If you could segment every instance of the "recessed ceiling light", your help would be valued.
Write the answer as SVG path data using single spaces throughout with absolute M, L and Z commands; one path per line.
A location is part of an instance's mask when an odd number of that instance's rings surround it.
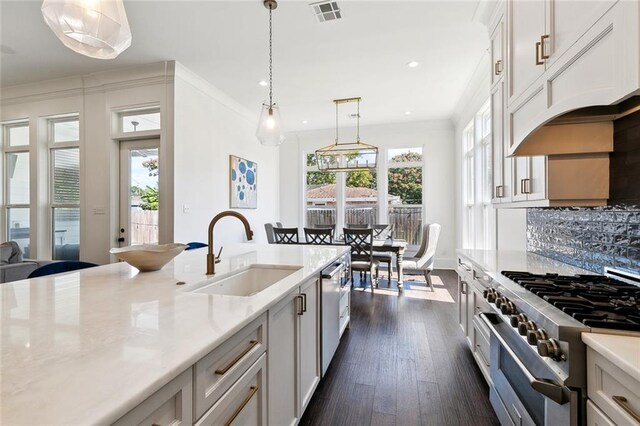
M 410 115 L 413 113 L 410 111 L 405 111 L 405 115 Z
M 415 61 L 411 61 L 407 63 L 407 66 L 411 68 L 415 68 L 415 67 L 419 66 L 419 62 Z
M 309 122 L 306 120 L 302 120 L 302 124 L 306 124 Z
M 268 82 L 264 80 L 262 80 L 258 82 L 259 85 L 263 87 L 264 87 L 268 86 Z

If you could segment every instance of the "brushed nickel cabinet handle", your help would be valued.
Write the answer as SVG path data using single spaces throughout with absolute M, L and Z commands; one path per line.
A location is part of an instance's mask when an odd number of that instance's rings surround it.
M 622 396 L 615 395 L 611 397 L 624 411 L 632 417 L 635 421 L 640 422 L 640 414 L 635 411 L 631 406 L 628 401 L 626 397 Z
M 549 39 L 550 37 L 550 35 L 542 35 L 540 41 L 540 46 L 541 44 L 540 51 L 541 51 L 540 58 L 543 60 L 549 59 L 549 55 L 547 54 L 545 54 L 545 41 Z
M 530 194 L 531 192 L 531 179 L 529 178 L 527 178 L 522 180 L 523 182 L 523 194 Z
M 236 364 L 249 352 L 259 343 L 257 340 L 251 340 L 249 346 L 234 358 L 231 362 L 221 369 L 214 370 L 216 375 L 223 375 L 227 372 Z
M 541 42 L 536 42 L 535 51 L 535 64 L 538 65 L 543 65 L 544 63 L 543 61 L 538 58 L 540 58 L 541 50 Z
M 498 185 L 495 190 L 496 194 L 496 198 L 503 198 L 504 196 L 504 186 L 502 185 Z
M 307 294 L 305 293 L 301 293 L 302 299 L 302 312 L 305 313 L 307 312 Z
M 495 64 L 494 65 L 494 74 L 496 75 L 500 75 L 502 72 L 502 60 L 497 60 Z
M 226 426 L 230 426 L 232 423 L 242 411 L 249 402 L 257 392 L 259 388 L 257 385 L 253 385 L 250 387 L 250 391 L 249 393 L 242 402 L 241 404 L 232 415 L 224 424 Z
M 297 309 L 298 307 L 297 315 L 301 316 L 304 312 L 302 306 L 303 306 L 302 295 L 298 295 L 296 296 L 297 304 Z
M 525 179 L 521 179 L 520 182 L 520 192 L 521 194 L 525 194 L 524 185 L 524 183 Z

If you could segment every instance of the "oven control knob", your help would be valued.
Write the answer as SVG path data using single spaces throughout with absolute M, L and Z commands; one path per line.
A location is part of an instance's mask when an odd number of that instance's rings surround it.
M 516 313 L 516 309 L 514 305 L 511 301 L 507 301 L 503 303 L 502 303 L 500 307 L 502 314 L 507 315 L 515 314 Z
M 486 300 L 490 303 L 492 303 L 496 301 L 497 295 L 495 291 L 493 290 L 491 290 L 487 295 Z
M 527 321 L 525 322 L 520 322 L 518 325 L 518 330 L 519 334 L 523 336 L 527 336 L 527 332 L 531 330 L 535 330 L 537 328 L 536 324 L 532 321 Z
M 497 308 L 499 308 L 505 303 L 509 300 L 505 297 L 500 296 L 495 300 L 495 304 Z
M 541 329 L 536 329 L 538 330 L 529 330 L 527 333 L 527 342 L 531 345 L 536 345 L 538 341 L 545 340 L 548 338 L 548 337 L 545 331 Z
M 517 328 L 519 324 L 519 323 L 528 321 L 527 320 L 527 317 L 523 314 L 519 314 L 515 315 L 511 315 L 510 321 L 511 325 L 511 326 Z
M 548 339 L 538 340 L 537 345 L 538 354 L 544 357 L 549 357 L 555 360 L 564 360 L 565 358 L 560 348 L 558 341 L 552 338 Z

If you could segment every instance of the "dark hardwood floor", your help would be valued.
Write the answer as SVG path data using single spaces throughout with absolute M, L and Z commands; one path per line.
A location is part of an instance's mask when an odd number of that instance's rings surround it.
M 433 273 L 435 292 L 431 292 L 425 285 L 424 278 L 405 282 L 405 291 L 399 297 L 394 284 L 389 290 L 385 279 L 380 279 L 380 288 L 372 295 L 370 289 L 355 288 L 351 295 L 351 328 L 345 332 L 327 373 L 319 385 L 301 421 L 303 425 L 499 425 L 498 421 L 491 407 L 488 396 L 488 387 L 471 354 L 457 322 L 457 279 L 455 271 L 439 270 Z

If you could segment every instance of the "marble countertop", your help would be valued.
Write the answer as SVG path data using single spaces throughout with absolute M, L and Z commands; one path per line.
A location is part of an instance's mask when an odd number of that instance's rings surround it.
M 636 380 L 640 382 L 640 337 L 636 337 L 621 335 L 590 333 L 582 333 L 582 339 L 584 343 L 616 365 Z
M 0 425 L 62 424 L 67 425 L 112 423 L 269 308 L 305 280 L 319 273 L 322 268 L 348 251 L 348 247 L 326 246 L 236 244 L 225 246 L 222 263 L 216 265 L 217 276 L 254 264 L 290 265 L 302 268 L 256 295 L 249 298 L 184 292 L 176 283 L 196 284 L 206 279 L 206 249 L 183 252 L 160 271 L 141 273 L 125 263 L 111 264 L 67 274 L 0 284 Z
M 555 273 L 568 275 L 579 274 L 594 274 L 592 272 L 579 268 L 542 256 L 532 253 L 524 251 L 490 250 L 479 250 L 459 249 L 456 253 L 467 258 L 494 278 L 497 279 L 501 271 L 505 270 L 520 271 L 525 271 L 536 274 Z

